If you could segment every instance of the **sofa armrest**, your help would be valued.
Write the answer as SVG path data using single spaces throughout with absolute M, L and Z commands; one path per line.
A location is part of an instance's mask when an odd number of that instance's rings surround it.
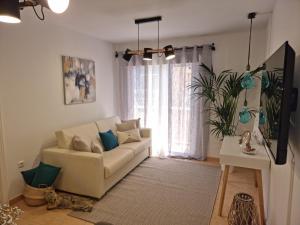
M 152 136 L 152 130 L 149 128 L 142 128 L 140 129 L 141 135 L 142 137 L 147 138 L 151 138 Z
M 54 165 L 62 168 L 62 172 L 58 178 L 55 186 L 59 189 L 65 191 L 78 194 L 83 195 L 99 198 L 104 194 L 104 175 L 103 156 L 100 154 L 88 152 L 83 152 L 66 149 L 56 148 L 49 148 L 42 151 L 42 161 L 46 163 Z

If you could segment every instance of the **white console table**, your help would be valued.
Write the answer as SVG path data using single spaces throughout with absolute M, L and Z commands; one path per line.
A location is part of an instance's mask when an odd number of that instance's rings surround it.
M 265 225 L 265 219 L 264 206 L 263 193 L 262 180 L 261 169 L 269 169 L 270 165 L 270 160 L 268 155 L 264 146 L 256 144 L 251 142 L 251 146 L 256 149 L 257 153 L 254 155 L 248 155 L 243 153 L 239 143 L 240 136 L 225 136 L 222 145 L 220 152 L 220 163 L 225 166 L 223 177 L 223 183 L 221 191 L 220 203 L 219 208 L 219 216 L 221 216 L 222 212 L 227 183 L 229 170 L 230 166 L 242 167 L 247 168 L 254 169 L 256 174 L 256 183 L 258 188 L 259 198 L 260 222 L 261 225 Z

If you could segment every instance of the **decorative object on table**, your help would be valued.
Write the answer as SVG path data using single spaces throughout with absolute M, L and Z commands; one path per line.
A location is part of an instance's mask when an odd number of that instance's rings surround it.
M 30 206 L 39 206 L 45 204 L 46 202 L 44 197 L 45 191 L 52 190 L 52 187 L 61 169 L 61 168 L 51 165 L 40 162 L 39 166 L 35 168 L 26 171 L 22 171 L 21 173 L 26 184 L 24 188 L 23 194 L 25 202 L 26 203 Z
M 22 210 L 17 207 L 10 207 L 9 205 L 5 204 L 4 205 L 0 204 L 0 224 L 3 225 L 18 225 L 14 222 L 19 219 L 19 218 L 23 212 Z
M 251 139 L 251 133 L 250 131 L 246 131 L 241 135 L 241 139 L 239 141 L 240 147 L 241 145 L 242 151 L 243 153 L 252 155 L 256 154 L 256 149 L 251 147 L 251 143 L 250 145 Z
M 234 198 L 233 203 L 232 203 L 228 217 L 228 224 L 231 225 L 258 225 L 257 212 L 253 197 L 251 195 L 244 193 L 239 193 L 234 196 Z
M 69 5 L 69 0 L 59 0 L 61 1 L 53 0 L 26 0 L 19 2 L 19 0 L 1 0 L 0 3 L 0 22 L 9 23 L 20 23 L 21 21 L 20 11 L 24 9 L 25 8 L 32 8 L 36 16 L 39 20 L 44 20 L 45 18 L 44 12 L 44 8 L 50 9 L 51 11 L 55 13 L 60 14 L 67 10 L 67 9 Z M 40 6 L 41 11 L 39 16 L 36 7 Z
M 212 116 L 210 118 L 207 122 L 211 125 L 212 129 L 210 131 L 214 136 L 222 138 L 227 135 L 231 136 L 235 135 L 238 124 L 240 121 L 236 120 L 239 98 L 241 93 L 243 89 L 241 85 L 243 74 L 239 75 L 237 72 L 233 72 L 230 70 L 226 70 L 217 75 L 213 71 L 213 70 L 202 64 L 200 71 L 200 76 L 193 77 L 192 83 L 189 87 L 192 89 L 192 93 L 195 97 L 200 98 L 204 98 L 206 105 Z M 255 114 L 255 110 L 249 110 L 247 107 L 248 111 L 244 113 L 246 114 L 250 113 L 251 119 Z M 254 73 L 258 70 L 256 70 L 251 73 Z M 248 117 L 248 115 L 244 116 L 243 117 Z
M 57 193 L 53 190 L 49 190 L 45 192 L 45 199 L 48 205 L 47 208 L 48 210 L 57 209 L 71 209 L 75 211 L 91 212 L 93 208 L 93 200 L 87 198 L 65 193 Z
M 68 105 L 85 103 L 96 102 L 96 85 L 95 66 L 95 62 L 91 60 L 79 58 L 78 57 L 62 56 L 63 71 L 65 99 L 65 104 Z
M 137 19 L 135 20 L 135 24 L 137 24 L 138 28 L 138 41 L 137 46 L 138 44 L 138 48 L 137 50 L 133 50 L 127 49 L 126 50 L 123 56 L 123 59 L 129 62 L 131 60 L 132 56 L 138 55 L 139 56 L 143 56 L 143 60 L 147 61 L 151 61 L 152 59 L 152 55 L 157 53 L 158 57 L 160 57 L 164 55 L 166 60 L 170 60 L 175 58 L 175 56 L 174 49 L 172 45 L 168 45 L 163 48 L 160 48 L 159 43 L 160 45 L 160 30 L 159 23 L 162 19 L 162 17 L 161 16 L 158 16 L 154 17 Z M 144 48 L 144 50 L 140 49 L 140 32 L 139 26 L 144 23 L 148 23 L 150 22 L 157 22 L 157 35 L 158 33 L 157 40 L 157 49 L 148 48 Z M 118 55 L 118 53 L 116 53 L 116 58 Z
M 52 190 L 52 187 L 46 187 L 48 186 L 36 188 L 26 184 L 24 188 L 23 195 L 25 203 L 29 206 L 39 206 L 44 205 L 46 204 L 45 195 L 46 191 Z

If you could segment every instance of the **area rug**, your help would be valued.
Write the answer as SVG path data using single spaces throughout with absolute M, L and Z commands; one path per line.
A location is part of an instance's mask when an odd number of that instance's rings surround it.
M 68 215 L 93 223 L 101 221 L 117 225 L 209 225 L 213 209 L 221 174 L 220 167 L 208 166 L 202 165 L 198 162 L 185 160 L 151 158 L 146 160 L 135 169 L 104 196 L 100 201 L 96 203 L 91 213 L 77 212 L 72 212 Z

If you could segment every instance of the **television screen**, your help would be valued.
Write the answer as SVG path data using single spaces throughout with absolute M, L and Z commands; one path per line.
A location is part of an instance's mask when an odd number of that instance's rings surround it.
M 291 109 L 291 104 L 292 88 L 294 68 L 295 54 L 292 48 L 291 48 L 286 41 L 264 64 L 263 69 L 260 73 L 261 81 L 261 93 L 259 115 L 259 128 L 263 135 L 267 145 L 271 152 L 276 164 L 285 164 L 286 162 L 288 140 L 289 124 Z

